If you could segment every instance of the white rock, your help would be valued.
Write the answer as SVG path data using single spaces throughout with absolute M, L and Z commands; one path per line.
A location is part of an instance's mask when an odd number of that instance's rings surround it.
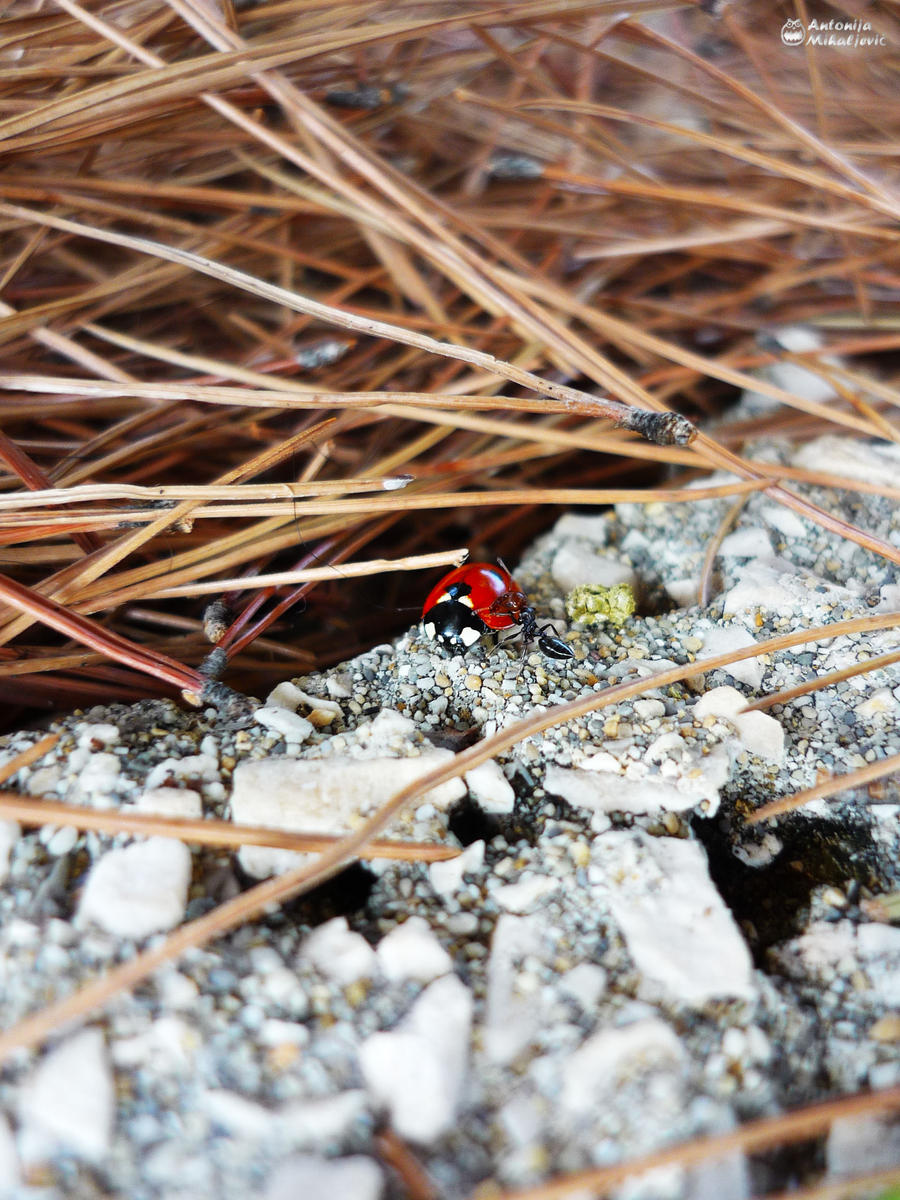
M 633 705 L 635 716 L 642 721 L 648 721 L 665 716 L 665 706 L 664 702 L 656 698 L 650 697 L 648 698 L 641 698 L 634 700 Z
M 339 756 L 323 759 L 276 758 L 242 763 L 234 770 L 231 809 L 233 820 L 239 824 L 260 825 L 300 832 L 342 834 L 356 827 L 399 790 L 452 758 L 451 751 L 435 749 L 416 757 L 355 759 Z M 303 859 L 294 852 L 247 846 L 240 850 L 241 865 L 251 875 L 262 877 L 294 868 Z M 443 810 L 466 791 L 461 780 L 456 779 L 426 793 L 423 799 Z M 401 815 L 390 827 L 389 837 L 412 832 Z
M 479 873 L 484 861 L 485 844 L 482 839 L 469 844 L 456 858 L 430 864 L 428 869 L 429 879 L 433 890 L 439 895 L 451 895 L 461 888 L 463 876 L 467 873 Z
M 698 658 L 703 659 L 744 649 L 756 644 L 756 640 L 748 630 L 740 625 L 713 626 L 703 637 L 703 648 Z M 759 688 L 763 677 L 763 669 L 760 658 L 756 657 L 737 662 L 725 667 L 718 668 L 754 689 Z
M 621 1185 L 610 1192 L 611 1200 L 684 1200 L 685 1195 L 686 1171 L 675 1163 L 628 1176 Z M 575 1200 L 589 1200 L 585 1194 Z M 716 1200 L 733 1200 L 722 1196 Z M 688 1200 L 694 1200 L 692 1195 Z
M 785 734 L 780 722 L 767 713 L 759 711 L 741 712 L 748 702 L 742 694 L 730 686 L 723 686 L 706 691 L 694 705 L 693 714 L 696 720 L 701 720 L 708 715 L 723 717 L 733 725 L 743 747 L 748 751 L 776 764 L 783 762 L 785 753 Z
M 298 686 L 291 681 L 283 681 L 276 685 L 268 695 L 265 702 L 265 707 L 282 707 L 291 711 L 296 712 L 306 695 Z
M 583 758 L 578 765 L 580 770 L 614 773 L 622 773 L 622 764 L 616 757 L 605 751 L 601 751 L 595 754 Z M 681 740 L 675 733 L 676 740 L 679 745 Z
M 452 970 L 452 958 L 442 946 L 426 921 L 422 917 L 413 916 L 387 934 L 378 945 L 376 951 L 377 960 L 386 979 L 397 981 L 409 979 L 424 983 L 428 983 Z
M 355 1155 L 339 1159 L 330 1159 L 309 1155 L 296 1155 L 282 1161 L 270 1177 L 263 1195 L 263 1200 L 333 1200 L 379 1200 L 383 1193 L 384 1177 L 380 1166 L 371 1158 Z
M 609 519 L 604 515 L 594 515 L 574 513 L 567 513 L 560 517 L 553 529 L 553 539 L 557 542 L 562 542 L 568 540 L 581 539 L 599 545 L 604 545 L 607 541 L 609 530 Z
M 668 578 L 664 580 L 664 588 L 676 606 L 684 608 L 690 607 L 698 603 L 699 595 L 699 577 L 688 577 Z
M 22 1087 L 19 1104 L 19 1150 L 24 1163 L 38 1163 L 61 1151 L 97 1164 L 109 1150 L 112 1138 L 114 1114 L 114 1085 L 103 1036 L 99 1029 L 90 1028 L 73 1035 L 45 1057 Z
M 179 819 L 201 819 L 203 814 L 201 794 L 192 789 L 158 787 L 145 790 L 136 800 L 135 811 L 149 813 L 163 817 L 169 817 Z
M 318 927 L 302 943 L 300 955 L 309 961 L 327 978 L 342 986 L 346 986 L 362 978 L 371 978 L 377 971 L 376 953 L 362 935 L 350 930 L 345 917 L 337 917 Z
M 687 1200 L 748 1200 L 754 1193 L 751 1183 L 749 1168 L 746 1157 L 740 1151 L 717 1158 L 711 1158 L 697 1164 L 687 1172 L 687 1185 L 684 1194 Z
M 539 1096 L 524 1093 L 524 1089 L 518 1089 L 498 1112 L 497 1125 L 503 1129 L 507 1139 L 513 1146 L 522 1148 L 531 1147 L 541 1139 L 545 1121 L 544 1106 Z
M 572 1116 L 580 1116 L 591 1112 L 607 1098 L 631 1080 L 656 1073 L 680 1075 L 684 1065 L 684 1052 L 677 1036 L 669 1026 L 659 1019 L 649 1018 L 619 1028 L 605 1029 L 587 1039 L 579 1049 L 567 1059 L 562 1070 L 561 1105 Z
M 46 766 L 38 766 L 30 771 L 25 767 L 25 790 L 29 795 L 40 796 L 51 796 L 56 792 L 64 774 L 59 763 L 54 763 Z M 80 750 L 75 750 L 72 754 L 80 754 Z
M 810 979 L 823 984 L 831 983 L 835 976 L 849 977 L 858 966 L 858 949 L 854 926 L 847 920 L 835 922 L 812 921 L 802 935 L 778 946 L 772 947 L 771 953 L 780 970 L 794 978 Z
M 515 793 L 496 761 L 492 759 L 481 764 L 465 774 L 465 783 L 483 811 L 492 814 L 507 814 L 513 811 L 515 800 Z
M 106 852 L 92 867 L 83 891 L 78 911 L 79 924 L 92 921 L 110 933 L 125 937 L 141 938 L 153 933 L 173 928 L 183 919 L 191 873 L 191 857 L 186 845 L 172 839 L 152 838 Z
M 96 750 L 98 745 L 112 745 L 117 743 L 120 737 L 119 730 L 116 726 L 108 723 L 95 723 L 81 726 L 78 731 L 77 742 L 78 746 L 87 748 L 89 750 Z
M 313 725 L 309 720 L 296 714 L 286 707 L 276 706 L 264 706 L 254 710 L 253 717 L 255 721 L 276 733 L 281 734 L 287 741 L 302 743 L 313 733 Z
M 353 694 L 353 685 L 351 676 L 345 672 L 329 675 L 326 681 L 326 689 L 331 697 L 337 700 L 351 698 Z
M 827 402 L 835 397 L 834 387 L 821 373 L 796 363 L 778 360 L 765 369 L 765 373 L 775 385 L 802 398 L 821 403 Z M 814 330 L 800 326 L 787 326 L 776 333 L 777 340 L 782 347 L 792 353 L 804 353 L 821 349 L 822 337 Z M 838 360 L 828 355 L 816 355 L 816 359 L 826 366 L 837 364 Z M 778 402 L 770 399 L 768 403 L 772 406 Z
M 20 826 L 14 821 L 0 821 L 0 883 L 4 882 L 9 873 L 11 854 L 21 834 Z
M 827 1138 L 825 1150 L 827 1179 L 851 1178 L 868 1172 L 895 1168 L 900 1160 L 900 1128 L 894 1120 L 872 1116 L 865 1116 L 837 1118 L 831 1124 Z
M 41 839 L 45 845 L 48 855 L 56 857 L 68 854 L 75 846 L 79 837 L 79 831 L 73 827 L 61 827 L 57 829 L 46 826 L 41 829 Z M 45 833 L 51 834 L 44 840 Z
M 272 1135 L 273 1114 L 262 1105 L 230 1090 L 222 1089 L 211 1089 L 200 1095 L 200 1107 L 210 1118 L 214 1125 L 234 1136 L 259 1141 Z
M 623 583 L 635 586 L 637 581 L 633 568 L 627 564 L 612 557 L 598 555 L 589 547 L 571 541 L 563 544 L 554 556 L 551 566 L 551 575 L 561 591 L 567 592 L 578 586 L 586 584 L 596 584 L 608 587 Z
M 85 764 L 81 769 L 76 782 L 73 786 L 71 795 L 74 802 L 99 807 L 108 807 L 111 803 L 111 797 L 119 781 L 121 763 L 115 754 L 102 752 L 88 755 Z
M 521 963 L 527 956 L 539 954 L 546 921 L 544 915 L 516 916 L 505 912 L 497 920 L 492 937 L 487 973 L 487 994 L 482 1041 L 484 1052 L 490 1061 L 503 1064 L 511 1063 L 538 1034 L 541 1019 L 531 991 L 521 987 Z
M 364 1089 L 353 1089 L 333 1095 L 311 1100 L 292 1101 L 284 1105 L 277 1114 L 277 1122 L 280 1135 L 292 1145 L 300 1147 L 320 1148 L 339 1143 L 345 1138 L 353 1124 L 361 1118 L 366 1111 L 368 1103 Z
M 769 537 L 761 527 L 744 526 L 736 530 L 724 538 L 720 547 L 719 553 L 722 558 L 736 557 L 757 558 L 766 558 L 771 556 L 773 551 L 772 545 Z
M 885 584 L 879 590 L 880 599 L 878 605 L 871 611 L 878 612 L 894 612 L 900 609 L 900 584 Z
M 177 1073 L 189 1066 L 198 1036 L 183 1019 L 173 1016 L 162 1016 L 153 1021 L 149 1028 L 131 1037 L 114 1039 L 111 1046 L 112 1061 L 118 1067 L 131 1069 L 152 1064 L 154 1072 L 165 1073 Z
M 887 688 L 879 688 L 874 691 L 863 701 L 856 706 L 856 711 L 859 716 L 868 719 L 885 714 L 895 715 L 898 706 L 898 702 L 892 691 Z
M 499 906 L 506 911 L 519 914 L 525 914 L 544 902 L 549 895 L 559 890 L 562 881 L 550 876 L 528 872 L 515 882 L 496 889 L 493 893 L 493 897 Z
M 741 743 L 747 751 L 775 764 L 780 765 L 785 759 L 785 734 L 780 722 L 769 714 L 761 711 L 753 711 L 734 715 L 731 719 L 737 730 Z
M 769 525 L 776 529 L 783 537 L 803 540 L 808 537 L 811 527 L 789 508 L 779 504 L 770 504 L 762 507 L 760 514 L 761 518 Z
M 710 816 L 718 806 L 720 789 L 728 778 L 730 767 L 728 754 L 724 747 L 715 747 L 708 755 L 696 757 L 677 779 L 667 779 L 657 775 L 640 778 L 628 778 L 613 772 L 561 767 L 551 762 L 546 769 L 545 787 L 548 792 L 559 795 L 574 806 L 601 813 L 620 812 L 651 814 L 686 811 L 706 800 Z
M 4 1115 L 0 1113 L 0 1200 L 11 1200 L 14 1194 L 21 1183 L 21 1176 L 15 1142 L 8 1121 Z
M 430 984 L 419 997 L 408 1015 L 395 1030 L 373 1034 L 360 1048 L 360 1064 L 367 1087 L 375 1102 L 387 1109 L 391 1126 L 402 1137 L 423 1145 L 431 1144 L 452 1128 L 467 1072 L 473 1000 L 468 988 L 454 975 L 449 975 Z
M 305 1006 L 300 983 L 295 972 L 283 966 L 266 974 L 259 984 L 262 997 L 269 1002 L 281 1007 L 297 1011 L 298 1007 L 305 1010 Z
M 868 922 L 857 927 L 857 941 L 860 964 L 871 982 L 871 996 L 878 999 L 885 1006 L 900 1011 L 900 928 L 878 922 Z
M 597 964 L 584 962 L 576 966 L 562 975 L 559 981 L 559 987 L 562 992 L 576 1001 L 587 1014 L 592 1012 L 606 989 L 607 983 L 607 972 Z
M 262 1023 L 256 1035 L 261 1045 L 272 1046 L 293 1045 L 302 1046 L 308 1043 L 310 1035 L 307 1026 L 297 1021 L 290 1021 L 274 1018 L 270 1018 Z
M 372 721 L 359 724 L 355 732 L 355 738 L 362 745 L 366 745 L 372 755 L 381 753 L 390 754 L 408 753 L 408 748 L 416 729 L 415 721 L 393 709 L 383 709 Z
M 810 575 L 799 575 L 793 565 L 782 559 L 771 560 L 754 559 L 737 569 L 738 581 L 723 597 L 723 610 L 725 617 L 758 609 L 779 614 L 799 612 L 806 613 L 811 609 L 823 604 L 832 605 L 851 602 L 854 598 L 849 589 Z
M 280 707 L 295 712 L 303 705 L 307 709 L 306 718 L 316 729 L 326 726 L 342 714 L 342 708 L 333 700 L 324 699 L 307 694 L 291 681 L 284 681 L 276 686 L 270 693 L 266 701 L 265 708 Z
M 219 771 L 217 759 L 210 754 L 202 753 L 176 759 L 171 757 L 165 759 L 152 768 L 145 781 L 145 789 L 150 790 L 165 784 L 172 780 L 191 779 L 201 779 L 209 781 L 218 781 Z
M 604 891 L 632 958 L 644 978 L 644 992 L 661 991 L 669 1000 L 697 1007 L 717 998 L 753 998 L 756 990 L 750 953 L 731 915 L 709 877 L 707 859 L 699 844 L 686 840 L 650 837 L 642 831 L 610 831 L 595 839 L 592 851 L 595 864 L 601 867 L 599 889 Z
M 886 442 L 874 443 L 860 439 L 841 436 L 823 436 L 801 446 L 793 456 L 792 464 L 819 472 L 826 472 L 865 481 L 877 485 L 895 486 L 900 468 L 900 456 L 895 445 Z
M 191 1008 L 196 1002 L 199 992 L 196 982 L 174 968 L 164 968 L 157 972 L 154 978 L 160 1004 L 163 1009 L 170 1011 Z
M 764 833 L 758 842 L 746 842 L 741 845 L 732 845 L 732 853 L 740 861 L 749 867 L 760 868 L 766 866 L 776 858 L 783 848 L 783 843 L 772 831 Z

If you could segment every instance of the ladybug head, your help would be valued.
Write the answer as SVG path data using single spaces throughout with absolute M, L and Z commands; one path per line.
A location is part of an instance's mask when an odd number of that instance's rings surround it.
M 423 627 L 427 636 L 449 648 L 462 651 L 467 650 L 489 632 L 488 626 L 478 617 L 470 607 L 456 600 L 442 601 L 428 609 L 422 619 Z

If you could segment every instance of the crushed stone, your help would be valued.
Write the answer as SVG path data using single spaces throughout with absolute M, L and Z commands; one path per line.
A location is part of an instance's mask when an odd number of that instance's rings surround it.
M 380 860 L 343 874 L 321 896 L 299 901 L 182 958 L 43 1050 L 16 1053 L 0 1079 L 0 1164 L 10 1197 L 122 1194 L 141 1200 L 178 1196 L 393 1196 L 373 1136 L 387 1114 L 448 1200 L 469 1195 L 485 1178 L 509 1188 L 625 1158 L 831 1095 L 900 1084 L 900 930 L 871 920 L 860 901 L 898 888 L 900 794 L 893 779 L 818 802 L 771 825 L 745 826 L 742 817 L 760 804 L 899 751 L 900 666 L 881 668 L 759 712 L 741 713 L 742 704 L 900 647 L 900 631 L 891 629 L 811 643 L 645 692 L 524 740 L 442 796 L 420 797 L 390 835 L 466 845 L 458 859 L 433 864 Z M 6 785 L 23 793 L 103 808 L 161 812 L 346 832 L 413 772 L 546 707 L 798 629 L 900 608 L 895 567 L 755 493 L 720 548 L 709 603 L 697 601 L 703 557 L 733 502 L 704 500 L 690 507 L 621 505 L 604 515 L 567 514 L 535 546 L 514 574 L 575 653 L 567 662 L 508 645 L 448 657 L 416 629 L 326 673 L 281 683 L 248 721 L 160 701 L 92 708 L 53 723 L 60 743 Z M 128 958 L 180 917 L 197 917 L 248 885 L 248 856 L 192 848 L 188 874 L 164 855 L 167 894 L 134 906 L 153 841 L 0 826 L 0 970 L 7 1027 Z M 897 448 L 823 438 L 798 452 L 778 441 L 755 447 L 756 457 L 869 479 L 896 479 Z M 635 1181 L 636 1195 L 745 1197 L 779 1180 L 737 1153 L 724 1162 Z M 634 578 L 639 608 L 620 628 L 568 628 L 560 581 Z M 900 508 L 876 495 L 795 484 L 797 490 L 828 512 L 900 545 Z M 831 1177 L 853 1167 L 856 1132 L 836 1126 L 822 1152 Z M 0 738 L 0 764 L 33 745 L 46 731 L 25 730 Z M 252 873 L 284 869 L 279 850 Z M 82 1104 L 72 1104 L 74 1070 L 82 1081 Z M 312 807 L 287 811 L 306 791 Z

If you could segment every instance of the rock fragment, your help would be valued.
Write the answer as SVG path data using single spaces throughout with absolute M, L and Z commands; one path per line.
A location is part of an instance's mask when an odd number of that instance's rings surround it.
M 124 937 L 139 938 L 172 928 L 184 918 L 191 871 L 191 857 L 186 845 L 173 839 L 155 837 L 106 852 L 92 867 L 83 891 L 78 910 L 79 923 L 93 922 L 108 932 Z
M 360 1063 L 366 1084 L 375 1101 L 387 1109 L 391 1125 L 400 1136 L 422 1145 L 430 1145 L 452 1127 L 468 1069 L 468 1046 L 473 1004 L 471 993 L 456 975 L 449 975 L 430 984 L 420 996 L 407 1016 L 395 1030 L 376 1033 L 365 1040 L 360 1051 Z
M 109 1150 L 113 1133 L 114 1085 L 103 1036 L 99 1029 L 90 1028 L 73 1035 L 45 1057 L 23 1087 L 20 1099 L 19 1114 L 20 1124 L 19 1143 L 21 1156 L 24 1163 L 38 1163 L 61 1151 L 91 1163 L 99 1162 Z
M 705 852 L 696 842 L 680 839 L 651 837 L 639 830 L 607 832 L 595 840 L 592 853 L 601 892 L 605 893 L 633 960 L 645 979 L 645 989 L 661 993 L 667 1000 L 700 1008 L 712 1000 L 729 998 L 752 999 L 756 993 L 751 956 L 733 918 L 710 879 Z

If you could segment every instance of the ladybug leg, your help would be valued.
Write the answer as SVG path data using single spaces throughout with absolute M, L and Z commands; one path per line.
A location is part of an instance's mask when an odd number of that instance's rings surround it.
M 551 624 L 546 624 L 539 630 L 537 639 L 540 649 L 549 657 L 560 659 L 570 659 L 574 657 L 574 652 L 569 645 L 562 640 L 555 629 Z

